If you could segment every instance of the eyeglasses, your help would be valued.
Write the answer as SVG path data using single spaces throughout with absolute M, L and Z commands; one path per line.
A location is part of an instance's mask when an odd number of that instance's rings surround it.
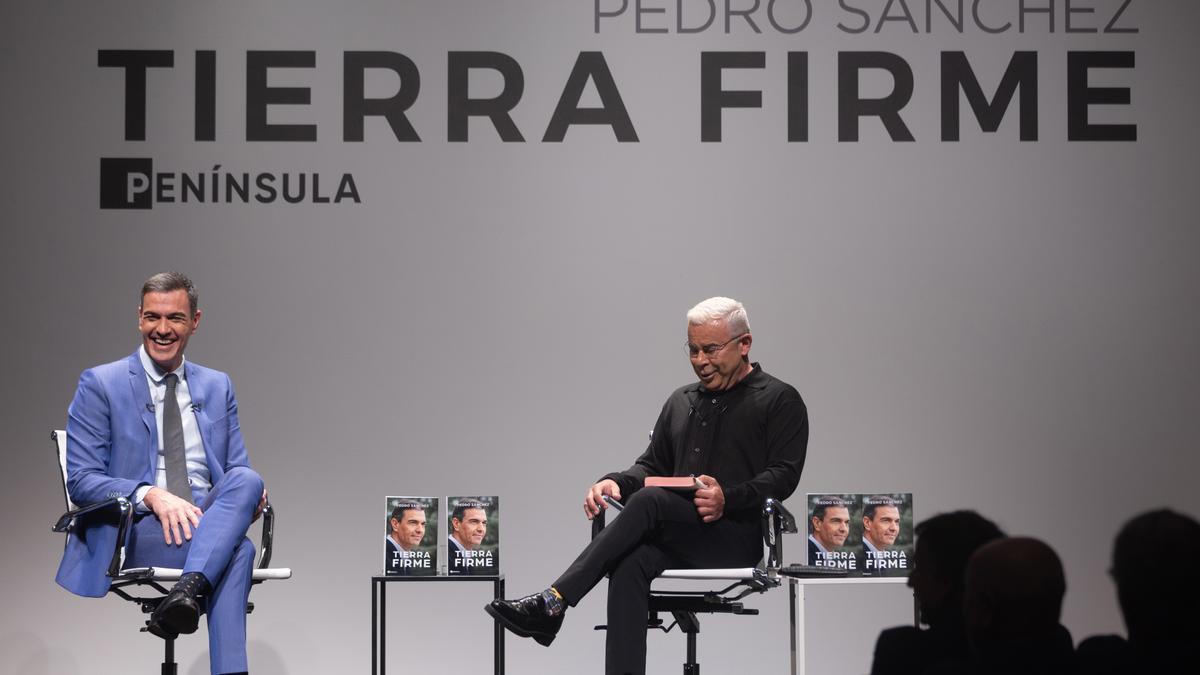
M 719 353 L 728 345 L 748 335 L 748 333 L 743 333 L 719 344 L 710 344 L 702 346 L 698 346 L 688 342 L 686 345 L 690 357 L 694 358 L 703 353 L 706 357 L 711 358 L 715 356 Z

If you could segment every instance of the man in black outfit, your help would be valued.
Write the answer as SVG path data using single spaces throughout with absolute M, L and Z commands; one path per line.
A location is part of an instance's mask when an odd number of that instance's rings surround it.
M 516 600 L 495 600 L 485 609 L 512 632 L 549 646 L 559 629 L 566 607 L 576 605 L 606 574 L 610 575 L 605 670 L 607 675 L 640 675 L 645 672 L 648 595 L 651 581 L 667 568 L 746 567 L 761 560 L 760 513 L 765 498 L 785 499 L 795 490 L 805 461 L 808 430 L 806 407 L 795 388 L 767 374 L 748 358 L 752 340 L 744 307 L 734 300 L 718 297 L 703 301 L 688 312 L 688 353 L 699 382 L 679 388 L 668 398 L 655 425 L 649 447 L 628 470 L 606 474 L 586 492 L 583 508 L 589 520 L 607 508 L 604 495 L 625 502 L 621 515 L 605 528 L 547 590 Z M 705 486 L 690 494 L 642 486 L 647 476 L 696 476 Z

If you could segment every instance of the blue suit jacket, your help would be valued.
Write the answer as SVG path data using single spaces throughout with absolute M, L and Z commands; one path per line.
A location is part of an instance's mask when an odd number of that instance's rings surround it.
M 157 428 L 145 373 L 137 352 L 127 358 L 89 369 L 82 374 L 70 408 L 67 429 L 67 456 L 68 490 L 74 503 L 83 505 L 121 496 L 132 499 L 140 485 L 154 485 L 157 460 Z M 229 377 L 224 373 L 186 362 L 185 373 L 213 485 L 217 484 L 229 468 L 249 465 L 238 421 L 236 398 Z M 105 575 L 116 543 L 117 522 L 97 518 L 70 534 L 55 581 L 78 595 L 98 597 L 106 594 L 112 581 Z

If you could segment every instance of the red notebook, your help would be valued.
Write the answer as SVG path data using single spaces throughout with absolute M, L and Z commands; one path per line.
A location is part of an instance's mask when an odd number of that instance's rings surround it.
M 689 492 L 708 487 L 698 479 L 692 476 L 684 477 L 675 477 L 647 476 L 644 482 L 644 487 L 658 487 L 680 491 Z

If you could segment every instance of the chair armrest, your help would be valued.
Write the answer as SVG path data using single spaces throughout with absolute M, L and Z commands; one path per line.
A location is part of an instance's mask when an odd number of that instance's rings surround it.
M 259 569 L 264 569 L 268 567 L 272 556 L 275 510 L 273 506 L 268 501 L 264 506 L 261 516 L 263 521 L 263 525 L 261 541 L 262 554 L 258 566 Z
M 134 511 L 133 504 L 126 497 L 119 497 L 83 506 L 63 514 L 52 527 L 51 531 L 70 534 L 80 519 L 95 514 L 114 509 L 117 511 L 118 527 L 114 550 L 106 574 L 111 578 L 119 577 L 125 558 L 125 544 L 132 521 Z
M 777 519 L 783 533 L 793 534 L 798 532 L 797 521 L 791 512 L 786 508 L 782 502 L 773 498 L 767 498 L 764 502 L 763 512 L 765 517 L 772 517 Z
M 767 498 L 764 502 L 762 512 L 762 535 L 767 551 L 765 562 L 765 567 L 770 570 L 777 570 L 783 566 L 782 534 L 798 533 L 798 527 L 794 516 L 780 501 L 773 498 Z M 602 509 L 591 521 L 591 538 L 595 539 L 605 526 L 606 509 Z
M 594 516 L 591 520 L 591 538 L 595 539 L 605 527 L 605 523 L 606 509 L 601 509 L 599 513 Z
M 777 570 L 783 566 L 782 534 L 797 533 L 798 529 L 795 518 L 782 502 L 773 498 L 767 498 L 764 502 L 762 514 L 762 533 L 767 552 L 765 567 L 769 570 Z
M 128 504 L 128 500 L 122 496 L 87 505 L 68 511 L 61 515 L 52 527 L 52 531 L 58 533 L 68 533 L 73 529 L 78 518 L 110 509 L 116 508 L 119 514 L 122 502 Z

